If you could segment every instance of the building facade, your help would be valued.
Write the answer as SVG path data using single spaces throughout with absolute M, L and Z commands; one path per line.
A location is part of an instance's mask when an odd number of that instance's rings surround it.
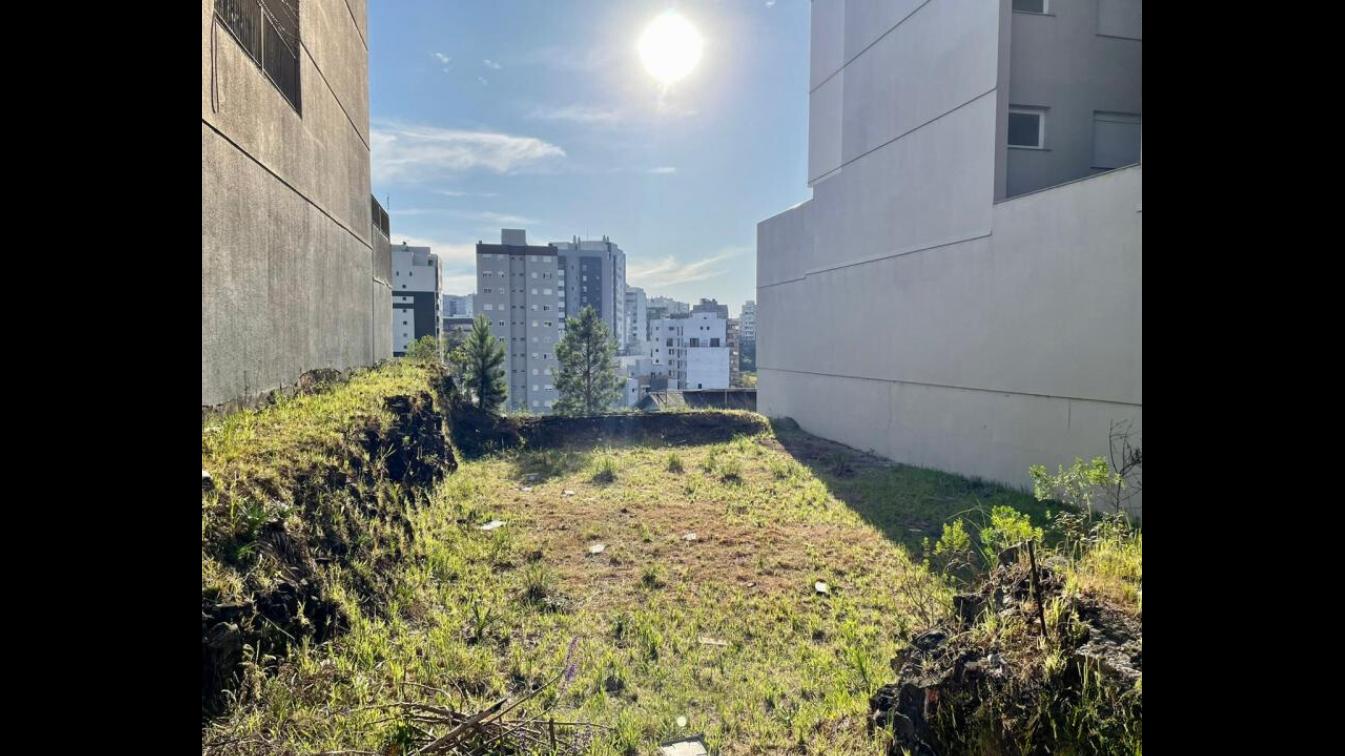
M 559 367 L 554 348 L 561 339 L 566 298 L 565 287 L 566 272 L 554 245 L 528 246 L 524 230 L 503 229 L 500 244 L 477 243 L 476 256 L 478 290 L 475 299 L 479 314 L 490 320 L 493 334 L 503 342 L 507 350 L 508 409 L 549 415 L 558 397 L 553 378 Z
M 442 334 L 442 273 L 439 257 L 427 247 L 411 247 L 404 243 L 393 247 L 392 347 L 394 356 L 403 356 L 412 342 L 427 336 L 439 339 Z
M 474 318 L 463 316 L 444 316 L 442 319 L 442 330 L 445 337 L 451 338 L 461 341 L 465 340 L 474 328 Z
M 727 330 L 728 321 L 712 311 L 669 316 L 653 323 L 655 339 L 652 357 L 654 371 L 667 377 L 666 388 L 671 390 L 692 389 L 727 389 L 731 384 L 730 351 Z
M 741 328 L 741 337 L 744 342 L 754 342 L 756 339 L 756 303 L 752 300 L 748 300 L 742 306 L 739 319 Z
M 463 317 L 470 318 L 474 317 L 474 294 L 462 295 L 456 295 L 444 294 L 442 298 L 442 313 L 445 318 L 454 318 Z
M 812 3 L 809 163 L 811 199 L 758 225 L 757 355 L 760 411 L 793 418 L 811 432 L 903 462 L 1027 486 L 1030 464 L 1068 464 L 1077 456 L 1106 455 L 1112 423 L 1129 421 L 1137 433 L 1142 425 L 1142 166 L 1140 160 L 1142 59 L 1141 0 L 928 0 L 816 0 Z
M 686 314 L 690 312 L 691 307 L 688 303 L 679 301 L 665 296 L 658 296 L 648 300 L 650 307 L 654 307 L 661 308 L 667 315 Z
M 726 339 L 729 350 L 729 376 L 730 386 L 741 386 L 741 365 L 740 361 L 741 337 L 741 329 L 740 320 L 730 317 L 726 322 Z
M 553 242 L 566 274 L 565 317 L 576 318 L 585 306 L 592 306 L 606 325 L 619 351 L 627 340 L 625 253 L 605 235 L 601 240 L 581 240 L 577 237 L 568 242 Z
M 646 294 L 642 288 L 627 286 L 625 298 L 625 312 L 627 321 L 625 339 L 622 345 L 622 350 L 629 354 L 640 354 L 642 345 L 648 340 L 648 310 Z
M 202 295 L 202 404 L 211 406 L 249 398 L 296 381 L 303 372 L 318 368 L 344 369 L 369 365 L 391 356 L 391 293 L 389 247 L 375 239 L 380 226 L 387 237 L 387 218 L 378 218 L 370 183 L 368 55 L 365 0 L 342 3 L 298 2 L 294 0 L 201 0 Z

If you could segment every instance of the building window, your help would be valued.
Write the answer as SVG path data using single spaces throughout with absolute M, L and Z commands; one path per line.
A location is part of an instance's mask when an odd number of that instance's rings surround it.
M 720 339 L 716 337 L 713 337 L 709 340 L 711 341 L 710 346 L 713 347 L 717 347 L 721 346 Z
M 1140 159 L 1141 125 L 1141 116 L 1137 114 L 1098 111 L 1094 113 L 1093 132 L 1093 149 L 1092 168 L 1109 169 L 1138 163 Z
M 1044 148 L 1045 110 L 1040 108 L 1020 107 L 1012 106 L 1009 111 L 1008 132 L 1008 146 L 1013 147 L 1040 149 Z
M 215 0 L 215 15 L 283 96 L 298 113 L 302 114 L 299 52 L 301 44 L 299 0 Z
M 1013 0 L 1012 7 L 1014 11 L 1041 14 L 1047 13 L 1047 0 Z

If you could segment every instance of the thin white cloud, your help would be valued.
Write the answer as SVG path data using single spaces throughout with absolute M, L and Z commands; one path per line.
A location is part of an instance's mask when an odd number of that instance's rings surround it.
M 534 137 L 517 136 L 499 132 L 458 130 L 419 125 L 392 123 L 379 123 L 371 130 L 372 176 L 375 185 L 431 180 L 439 177 L 481 170 L 504 174 L 566 156 L 563 148 Z
M 488 198 L 499 196 L 494 192 L 468 192 L 460 190 L 450 190 L 439 189 L 433 191 L 441 195 L 451 197 L 484 197 Z
M 451 57 L 439 52 L 433 52 L 433 56 L 437 58 L 441 64 L 447 65 L 453 61 Z
M 659 166 L 649 170 L 648 173 L 655 174 L 675 174 L 678 169 L 674 166 Z
M 457 212 L 458 217 L 485 222 L 497 226 L 522 226 L 535 225 L 541 221 L 516 215 L 487 211 Z
M 618 110 L 591 106 L 579 105 L 569 105 L 558 107 L 535 107 L 528 114 L 528 118 L 536 120 L 560 121 L 591 125 L 607 125 L 614 124 L 622 120 L 622 114 Z
M 597 45 L 580 48 L 573 46 L 550 45 L 533 48 L 512 60 L 515 64 L 532 65 L 542 65 L 553 69 L 587 73 L 593 73 L 610 69 L 617 61 L 622 52 L 615 45 Z
M 481 76 L 477 76 L 478 80 L 481 84 L 483 86 L 487 86 L 488 84 L 487 80 L 483 77 Z
M 446 271 L 442 276 L 444 293 L 460 295 L 476 293 L 476 273 L 470 272 L 450 274 Z
M 629 262 L 627 268 L 627 279 L 634 285 L 642 286 L 645 290 L 667 287 L 709 279 L 720 275 L 722 271 L 720 264 L 729 259 L 745 252 L 748 248 L 730 248 L 712 256 L 687 263 L 681 262 L 671 255 L 655 260 Z
M 766 0 L 765 5 L 766 7 L 771 8 L 769 7 L 774 7 L 776 3 L 776 0 Z
M 489 59 L 484 59 L 482 62 L 486 67 L 495 70 L 500 70 L 503 66 L 497 62 L 493 61 Z
M 394 225 L 390 241 L 394 247 L 400 247 L 403 243 L 415 247 L 429 247 L 430 251 L 438 255 L 445 266 L 454 265 L 458 266 L 469 265 L 474 269 L 475 263 L 475 242 L 459 243 L 454 243 L 432 238 L 398 233 Z

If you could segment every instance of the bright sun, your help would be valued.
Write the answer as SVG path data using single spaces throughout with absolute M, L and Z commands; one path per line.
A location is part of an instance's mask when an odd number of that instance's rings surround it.
M 684 78 L 695 68 L 701 57 L 703 41 L 696 28 L 677 12 L 669 11 L 654 19 L 646 28 L 639 39 L 638 48 L 643 63 L 648 72 L 663 85 L 668 86 Z

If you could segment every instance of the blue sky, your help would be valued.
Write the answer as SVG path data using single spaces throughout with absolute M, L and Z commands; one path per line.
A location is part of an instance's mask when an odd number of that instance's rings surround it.
M 393 241 L 431 245 L 445 260 L 445 293 L 474 292 L 474 243 L 497 242 L 500 227 L 526 227 L 530 243 L 609 236 L 627 253 L 628 283 L 686 301 L 713 296 L 736 312 L 743 301 L 755 298 L 755 223 L 806 199 L 808 0 L 371 0 L 369 24 L 374 194 L 390 204 Z M 671 7 L 695 25 L 705 41 L 703 58 L 691 75 L 666 90 L 644 70 L 635 45 L 646 23 Z

